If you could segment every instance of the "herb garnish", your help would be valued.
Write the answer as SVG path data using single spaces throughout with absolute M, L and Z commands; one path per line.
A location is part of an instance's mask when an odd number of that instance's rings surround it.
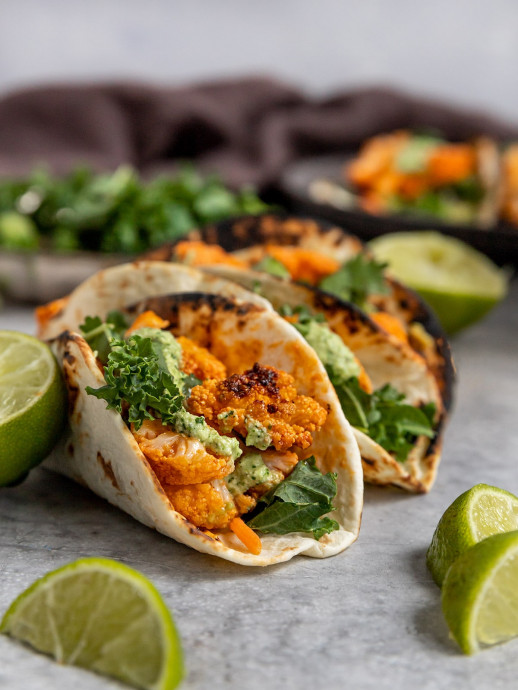
M 110 343 L 115 339 L 122 339 L 125 332 L 129 326 L 129 324 L 125 316 L 119 311 L 112 311 L 108 313 L 105 323 L 98 317 L 86 316 L 84 323 L 79 326 L 84 338 L 96 354 L 97 358 L 104 364 L 106 364 L 111 347 Z
M 324 278 L 320 283 L 318 287 L 340 298 L 353 303 L 364 310 L 369 310 L 368 297 L 374 294 L 388 294 L 389 290 L 384 275 L 384 270 L 387 264 L 379 262 L 360 253 L 342 265 L 338 271 Z
M 436 407 L 434 403 L 429 403 L 420 408 L 403 403 L 405 396 L 388 384 L 369 394 L 361 388 L 357 378 L 353 378 L 334 386 L 344 413 L 351 425 L 362 431 L 386 450 L 394 454 L 396 461 L 404 462 L 415 444 L 416 436 L 423 435 L 431 439 L 434 435 L 433 424 Z
M 280 261 L 273 257 L 267 255 L 261 259 L 258 263 L 253 266 L 253 270 L 267 273 L 271 275 L 283 278 L 290 278 L 290 273 L 286 267 Z
M 316 460 L 312 457 L 298 463 L 290 475 L 260 499 L 256 507 L 245 519 L 249 527 L 263 533 L 287 534 L 293 532 L 311 533 L 317 541 L 325 534 L 339 529 L 338 522 L 328 517 L 321 517 L 333 510 L 332 501 L 337 494 L 336 473 L 323 474 L 316 466 Z
M 164 364 L 161 343 L 134 334 L 126 341 L 113 339 L 104 372 L 106 385 L 98 389 L 86 388 L 87 393 L 107 402 L 107 408 L 116 410 L 122 414 L 124 404 L 128 422 L 134 424 L 138 430 L 145 419 L 153 420 L 157 417 L 150 412 L 150 407 L 157 412 L 164 424 L 175 422 L 176 414 L 181 408 L 183 400 L 183 391 Z
M 157 177 L 145 182 L 133 168 L 125 165 L 112 172 L 99 175 L 84 167 L 75 169 L 65 177 L 55 177 L 45 170 L 35 169 L 25 180 L 3 180 L 0 184 L 0 247 L 34 250 L 45 246 L 54 251 L 67 252 L 83 249 L 94 251 L 136 254 L 184 236 L 191 229 L 232 216 L 261 213 L 269 209 L 251 188 L 243 188 L 236 192 L 230 191 L 216 174 L 202 178 L 191 165 L 186 165 L 175 175 Z

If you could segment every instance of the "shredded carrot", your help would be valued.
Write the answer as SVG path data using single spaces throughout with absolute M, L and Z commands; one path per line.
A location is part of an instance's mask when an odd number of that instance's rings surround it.
M 67 303 L 69 298 L 68 297 L 64 297 L 35 308 L 35 316 L 40 333 L 41 334 L 42 329 L 46 326 L 49 320 L 61 312 Z
M 236 517 L 229 524 L 231 530 L 235 533 L 238 538 L 248 549 L 252 554 L 257 555 L 261 554 L 262 546 L 261 540 L 259 537 L 241 518 Z
M 379 326 L 389 333 L 393 335 L 400 340 L 404 342 L 408 342 L 408 336 L 401 321 L 396 317 L 386 312 L 381 311 L 369 315 L 371 318 Z
M 138 315 L 132 324 L 125 333 L 126 337 L 136 330 L 146 327 L 161 329 L 166 328 L 169 324 L 169 322 L 163 319 L 150 309 Z
M 175 254 L 177 259 L 192 266 L 215 265 L 219 264 L 232 266 L 238 268 L 249 268 L 246 263 L 226 252 L 223 248 L 218 245 L 210 245 L 200 241 L 182 241 L 175 247 Z

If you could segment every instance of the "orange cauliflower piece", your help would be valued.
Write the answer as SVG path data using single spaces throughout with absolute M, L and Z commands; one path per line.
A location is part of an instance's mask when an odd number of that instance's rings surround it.
M 225 365 L 221 362 L 205 348 L 198 345 L 193 341 L 183 336 L 179 336 L 176 341 L 181 345 L 182 351 L 182 371 L 186 374 L 191 374 L 202 381 L 206 379 L 224 379 L 227 373 Z
M 235 374 L 222 381 L 208 380 L 201 385 L 193 388 L 188 403 L 188 410 L 194 414 L 204 416 L 207 422 L 226 435 L 233 430 L 245 438 L 248 434 L 250 423 L 259 423 L 270 438 L 270 445 L 279 451 L 285 451 L 296 445 L 304 450 L 312 444 L 312 433 L 322 427 L 327 417 L 327 410 L 310 397 L 297 394 L 293 377 L 282 371 L 256 363 L 252 369 L 240 374 Z
M 161 420 L 145 420 L 138 431 L 132 428 L 133 434 L 142 452 L 150 462 L 152 468 L 161 484 L 172 484 L 185 485 L 205 482 L 224 477 L 232 471 L 233 466 L 230 458 L 215 456 L 208 452 L 202 442 L 198 440 L 173 431 L 162 424 Z
M 300 247 L 272 245 L 266 246 L 266 253 L 281 263 L 289 272 L 293 280 L 303 281 L 315 286 L 325 277 L 336 272 L 340 267 L 340 263 L 334 258 L 311 249 L 307 249 Z
M 227 265 L 239 268 L 249 268 L 246 263 L 234 256 L 226 252 L 223 248 L 218 245 L 210 245 L 202 241 L 180 241 L 175 248 L 175 257 L 180 261 L 188 264 L 192 266 L 223 265 Z
M 237 511 L 231 495 L 223 482 L 212 482 L 181 486 L 173 486 L 166 484 L 163 487 L 174 509 L 196 526 L 208 529 L 222 528 L 227 527 L 232 519 L 237 516 Z

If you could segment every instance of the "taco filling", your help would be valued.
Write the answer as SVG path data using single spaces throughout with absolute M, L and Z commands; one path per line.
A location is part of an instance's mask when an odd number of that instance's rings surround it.
M 151 311 L 145 311 L 129 327 L 121 313 L 110 313 L 105 322 L 88 316 L 81 328 L 85 338 L 95 352 L 107 384 L 97 389 L 87 387 L 87 393 L 105 401 L 108 408 L 118 410 L 175 510 L 201 530 L 231 530 L 253 554 L 261 551 L 261 541 L 255 532 L 282 534 L 296 531 L 311 534 L 316 538 L 340 528 L 336 521 L 322 516 L 333 510 L 332 501 L 336 494 L 336 475 L 323 475 L 310 457 L 313 436 L 326 422 L 328 410 L 312 397 L 298 394 L 294 378 L 280 369 L 255 363 L 252 368 L 229 376 L 225 365 L 206 348 L 183 336 L 176 338 L 167 329 L 168 323 Z
M 198 267 L 219 265 L 264 272 L 282 278 L 289 278 L 321 289 L 349 302 L 370 313 L 382 328 L 399 339 L 408 342 L 408 337 L 403 320 L 385 310 L 386 297 L 390 292 L 384 272 L 386 265 L 361 252 L 341 263 L 323 252 L 296 246 L 282 246 L 269 243 L 246 250 L 246 256 L 236 256 L 225 251 L 218 245 L 210 245 L 200 241 L 181 241 L 175 248 L 175 258 L 183 263 Z
M 366 371 L 357 358 L 338 335 L 330 329 L 321 314 L 311 314 L 307 307 L 302 306 L 294 308 L 284 304 L 279 311 L 303 336 L 315 351 L 324 366 L 335 389 L 345 415 L 351 425 L 364 433 L 388 452 L 399 462 L 404 462 L 414 447 L 419 436 L 435 437 L 434 424 L 437 410 L 435 403 L 431 402 L 416 407 L 405 402 L 405 395 L 399 392 L 394 386 L 387 384 L 375 390 Z

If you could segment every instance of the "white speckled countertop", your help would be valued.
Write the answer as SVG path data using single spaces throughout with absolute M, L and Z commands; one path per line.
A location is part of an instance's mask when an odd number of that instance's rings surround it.
M 0 490 L 0 614 L 20 591 L 43 573 L 82 556 L 97 555 L 116 558 L 142 571 L 153 580 L 174 613 L 184 644 L 188 674 L 182 687 L 192 689 L 284 689 L 425 690 L 468 687 L 472 690 L 515 688 L 518 671 L 518 640 L 486 651 L 473 658 L 464 657 L 450 640 L 441 614 L 439 593 L 425 567 L 424 556 L 435 526 L 444 509 L 460 493 L 479 481 L 497 485 L 518 494 L 518 282 L 514 282 L 510 296 L 483 322 L 457 337 L 452 343 L 459 373 L 456 407 L 446 435 L 443 459 L 436 485 L 429 496 L 410 496 L 399 490 L 367 488 L 360 539 L 345 553 L 323 561 L 300 557 L 288 563 L 265 569 L 248 569 L 202 555 L 153 532 L 74 483 L 41 469 L 33 471 L 29 479 L 17 488 Z M 11 690 L 52 690 L 72 687 L 76 690 L 99 690 L 120 685 L 78 669 L 62 667 L 6 638 L 0 636 L 0 688 Z M 33 331 L 30 310 L 10 306 L 0 314 L 0 327 Z

